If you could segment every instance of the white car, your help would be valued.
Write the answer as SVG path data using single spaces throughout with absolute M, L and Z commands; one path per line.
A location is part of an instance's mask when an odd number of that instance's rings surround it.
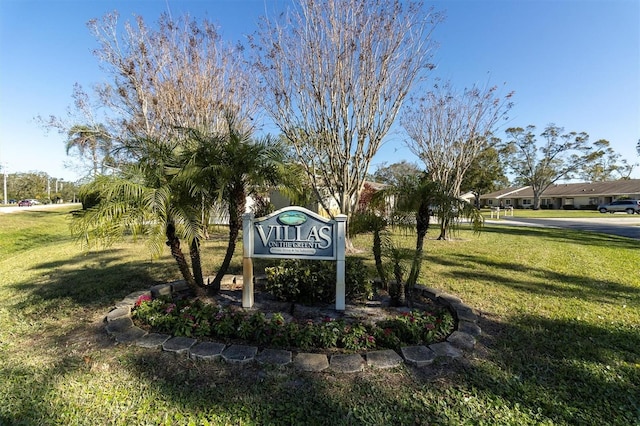
M 610 203 L 598 206 L 598 211 L 601 213 L 606 213 L 625 212 L 629 214 L 640 213 L 640 200 L 625 199 L 623 200 L 617 200 Z

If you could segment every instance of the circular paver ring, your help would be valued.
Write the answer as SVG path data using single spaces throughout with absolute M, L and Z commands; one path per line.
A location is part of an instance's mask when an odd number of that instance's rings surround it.
M 293 364 L 296 368 L 306 371 L 321 371 L 329 369 L 336 372 L 349 373 L 362 371 L 365 365 L 374 368 L 393 368 L 404 362 L 419 367 L 429 365 L 437 359 L 457 359 L 474 350 L 477 336 L 481 335 L 481 329 L 477 323 L 478 318 L 473 309 L 457 297 L 428 287 L 418 285 L 414 288 L 419 294 L 448 308 L 454 316 L 457 325 L 454 331 L 445 341 L 425 346 L 421 345 L 401 348 L 401 355 L 392 350 L 377 350 L 362 354 L 336 355 L 329 357 L 323 354 L 311 353 L 294 353 L 286 350 L 264 349 L 260 351 L 256 346 L 234 345 L 227 345 L 215 342 L 200 342 L 195 339 L 156 333 L 149 333 L 135 325 L 131 318 L 131 312 L 135 303 L 141 295 L 156 297 L 189 289 L 183 280 L 170 283 L 157 285 L 146 291 L 140 291 L 132 293 L 116 304 L 105 318 L 107 333 L 120 343 L 134 344 L 140 347 L 155 349 L 160 349 L 196 360 L 223 360 L 229 363 L 244 364 L 254 362 L 279 366 Z

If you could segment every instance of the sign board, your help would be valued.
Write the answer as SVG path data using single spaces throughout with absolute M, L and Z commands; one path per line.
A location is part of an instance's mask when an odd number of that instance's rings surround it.
M 252 258 L 288 258 L 324 260 L 336 260 L 337 222 L 322 217 L 310 211 L 297 207 L 287 207 L 265 217 L 253 220 L 252 233 L 252 243 L 253 247 Z
M 271 258 L 325 260 L 333 260 L 337 261 L 336 292 L 336 309 L 344 310 L 345 298 L 344 269 L 346 216 L 340 215 L 334 220 L 327 219 L 305 208 L 290 205 L 267 216 L 255 219 L 252 214 L 244 214 L 243 219 L 243 244 L 244 248 L 243 263 L 243 307 L 251 307 L 253 303 L 253 273 L 252 258 Z

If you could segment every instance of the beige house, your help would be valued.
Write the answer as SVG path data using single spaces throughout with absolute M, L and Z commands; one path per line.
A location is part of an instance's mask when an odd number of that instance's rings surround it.
M 324 201 L 330 211 L 329 213 L 319 201 L 313 201 L 303 207 L 315 212 L 324 217 L 328 218 L 340 214 L 340 209 L 337 201 L 335 197 L 331 197 L 328 193 L 324 193 Z M 276 190 L 271 192 L 269 196 L 271 204 L 273 205 L 275 210 L 277 210 L 291 205 L 291 201 L 279 191 Z M 388 185 L 380 183 L 368 181 L 365 181 L 364 185 L 369 187 L 375 191 L 379 191 L 389 186 Z M 389 198 L 389 203 L 393 204 L 393 198 Z
M 632 179 L 607 182 L 577 183 L 561 183 L 553 184 L 541 194 L 541 208 L 552 209 L 596 209 L 599 204 L 604 204 L 622 198 L 640 199 L 640 179 Z M 512 187 L 480 196 L 481 205 L 491 207 L 533 208 L 533 192 L 530 186 L 523 186 L 519 187 Z

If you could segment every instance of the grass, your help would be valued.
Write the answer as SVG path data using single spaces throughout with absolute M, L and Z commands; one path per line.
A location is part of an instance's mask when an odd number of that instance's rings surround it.
M 628 217 L 637 217 L 625 213 L 603 214 L 594 210 L 564 210 L 558 209 L 554 210 L 550 209 L 542 209 L 538 210 L 528 209 L 513 209 L 513 217 L 522 218 L 595 218 L 602 219 Z M 506 214 L 507 210 L 500 210 L 500 218 L 505 218 L 507 219 L 511 217 L 511 213 Z M 487 209 L 483 209 L 482 211 L 484 218 L 490 218 L 491 214 L 491 210 Z
M 190 361 L 161 352 L 116 344 L 104 334 L 102 319 L 113 304 L 132 291 L 179 278 L 170 255 L 151 260 L 142 245 L 128 241 L 104 251 L 82 252 L 68 234 L 65 211 L 27 212 L 0 215 L 0 402 L 0 424 L 49 425 L 212 424 L 216 425 L 301 424 L 336 425 L 385 424 L 546 424 L 627 425 L 640 423 L 640 241 L 599 234 L 556 229 L 489 226 L 478 236 L 463 230 L 453 242 L 435 241 L 436 230 L 429 232 L 421 283 L 458 295 L 479 312 L 484 333 L 474 354 L 460 361 L 439 364 L 421 369 L 405 366 L 388 371 L 368 370 L 358 374 L 302 373 L 290 368 L 276 369 Z M 204 246 L 206 273 L 213 273 L 223 256 L 224 236 L 217 233 Z M 357 238 L 355 246 L 370 247 L 369 238 Z M 398 243 L 410 248 L 413 240 L 398 236 Z M 239 272 L 239 256 L 232 266 Z

